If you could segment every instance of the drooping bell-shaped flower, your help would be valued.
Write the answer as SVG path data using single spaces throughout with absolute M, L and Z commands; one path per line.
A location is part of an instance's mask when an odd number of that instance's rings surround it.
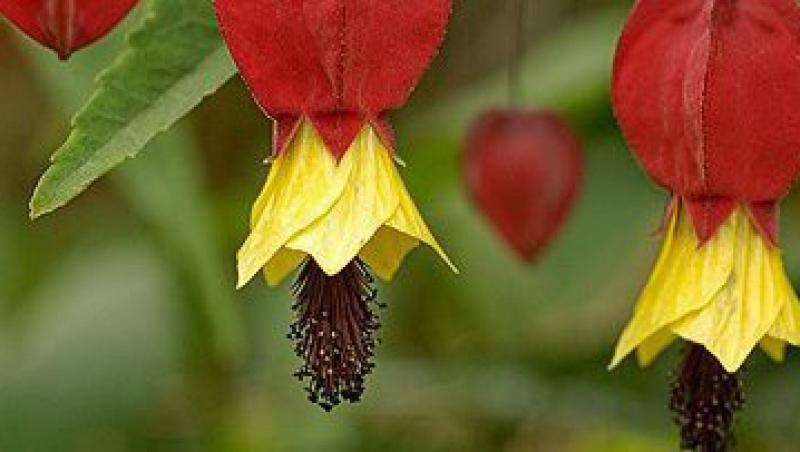
M 75 52 L 93 43 L 106 35 L 123 19 L 139 0 L 0 0 L 0 13 L 13 23 L 28 36 L 56 52 L 61 59 L 66 59 Z
M 672 193 L 673 200 L 667 212 L 666 235 L 661 255 L 617 347 L 612 367 L 635 349 L 642 364 L 647 364 L 677 337 L 690 343 L 674 387 L 673 406 L 683 434 L 685 447 L 698 450 L 725 450 L 733 412 L 742 402 L 736 374 L 752 350 L 759 345 L 772 357 L 781 361 L 786 344 L 800 345 L 800 303 L 785 273 L 778 244 L 778 204 L 794 181 L 800 168 L 800 13 L 794 0 L 638 0 L 635 5 L 619 44 L 613 80 L 613 101 L 617 118 L 631 147 L 649 175 Z
M 468 135 L 463 162 L 465 184 L 473 201 L 505 241 L 522 260 L 532 262 L 557 235 L 570 214 L 581 184 L 583 165 L 580 141 L 567 124 L 557 114 L 548 112 L 511 110 L 495 110 L 483 114 L 474 123 Z
M 449 264 L 447 257 L 434 239 L 405 188 L 394 161 L 394 144 L 388 113 L 404 104 L 442 42 L 451 9 L 451 0 L 215 0 L 216 9 L 226 42 L 258 104 L 275 122 L 272 165 L 267 182 L 253 209 L 251 233 L 237 255 L 240 287 L 263 269 L 269 284 L 276 285 L 297 268 L 303 266 L 295 285 L 297 320 L 289 333 L 304 364 L 296 375 L 308 384 L 309 398 L 328 410 L 342 401 L 357 401 L 362 396 L 364 379 L 371 371 L 377 320 L 371 309 L 376 304 L 370 270 L 386 281 L 393 277 L 406 254 L 421 243 L 429 245 Z

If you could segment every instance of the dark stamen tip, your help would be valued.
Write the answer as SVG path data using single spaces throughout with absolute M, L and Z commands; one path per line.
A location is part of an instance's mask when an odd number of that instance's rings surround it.
M 305 263 L 294 286 L 294 294 L 297 300 L 293 308 L 297 320 L 291 325 L 288 337 L 295 342 L 295 354 L 304 361 L 302 366 L 293 375 L 306 385 L 309 401 L 318 405 L 326 411 L 330 411 L 343 401 L 354 403 L 360 401 L 364 388 L 364 381 L 374 368 L 373 358 L 377 341 L 375 334 L 380 325 L 371 308 L 381 306 L 377 301 L 377 291 L 371 287 L 373 281 L 365 264 L 357 258 L 335 276 L 328 276 L 310 257 Z
M 682 363 L 672 378 L 670 408 L 674 414 L 674 419 L 681 432 L 681 450 L 700 452 L 725 452 L 732 446 L 733 440 L 732 430 L 736 415 L 742 409 L 744 402 L 742 384 L 738 374 L 728 373 L 713 355 L 708 352 L 702 345 L 690 344 L 686 347 Z

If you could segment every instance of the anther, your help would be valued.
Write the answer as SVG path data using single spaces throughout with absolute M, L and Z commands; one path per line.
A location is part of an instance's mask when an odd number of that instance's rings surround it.
M 290 329 L 289 338 L 295 341 L 295 354 L 305 362 L 294 375 L 302 382 L 307 382 L 306 387 L 310 401 L 329 411 L 343 401 L 358 402 L 364 390 L 364 381 L 374 368 L 373 357 L 377 342 L 375 334 L 380 325 L 372 308 L 383 306 L 377 302 L 377 292 L 371 285 L 373 281 L 365 264 L 356 259 L 335 276 L 328 276 L 310 257 L 305 263 L 295 284 L 293 292 L 298 302 L 292 307 L 297 319 Z
M 674 414 L 674 419 L 681 431 L 681 449 L 698 452 L 726 452 L 733 443 L 732 431 L 736 414 L 743 406 L 744 401 L 741 382 L 737 374 L 728 373 L 713 355 L 708 352 L 703 346 L 692 344 L 687 346 L 682 363 L 673 377 L 670 407 Z

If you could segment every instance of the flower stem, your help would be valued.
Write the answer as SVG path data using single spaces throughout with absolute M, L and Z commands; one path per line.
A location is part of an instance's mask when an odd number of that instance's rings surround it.
M 522 102 L 522 95 L 520 83 L 521 61 L 524 55 L 525 45 L 525 4 L 527 0 L 508 0 L 511 2 L 510 7 L 510 17 L 512 24 L 512 36 L 510 40 L 509 53 L 508 76 L 508 88 L 509 102 L 512 107 L 519 106 Z

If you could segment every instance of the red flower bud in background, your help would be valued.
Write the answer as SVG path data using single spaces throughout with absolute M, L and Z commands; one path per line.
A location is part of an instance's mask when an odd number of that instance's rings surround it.
M 615 111 L 627 140 L 650 176 L 684 200 L 702 242 L 708 240 L 739 203 L 745 205 L 763 233 L 774 242 L 776 238 L 776 203 L 788 190 L 800 168 L 800 15 L 793 0 L 639 0 L 621 38 L 615 65 L 613 92 Z
M 582 180 L 583 164 L 580 142 L 565 122 L 554 113 L 501 110 L 486 113 L 477 119 L 469 133 L 463 163 L 464 176 L 469 193 L 475 203 L 499 233 L 520 258 L 530 262 L 555 238 L 571 211 Z
M 0 13 L 33 39 L 55 51 L 63 59 L 67 59 L 73 53 L 93 43 L 104 36 L 120 22 L 136 4 L 138 0 L 0 0 Z

